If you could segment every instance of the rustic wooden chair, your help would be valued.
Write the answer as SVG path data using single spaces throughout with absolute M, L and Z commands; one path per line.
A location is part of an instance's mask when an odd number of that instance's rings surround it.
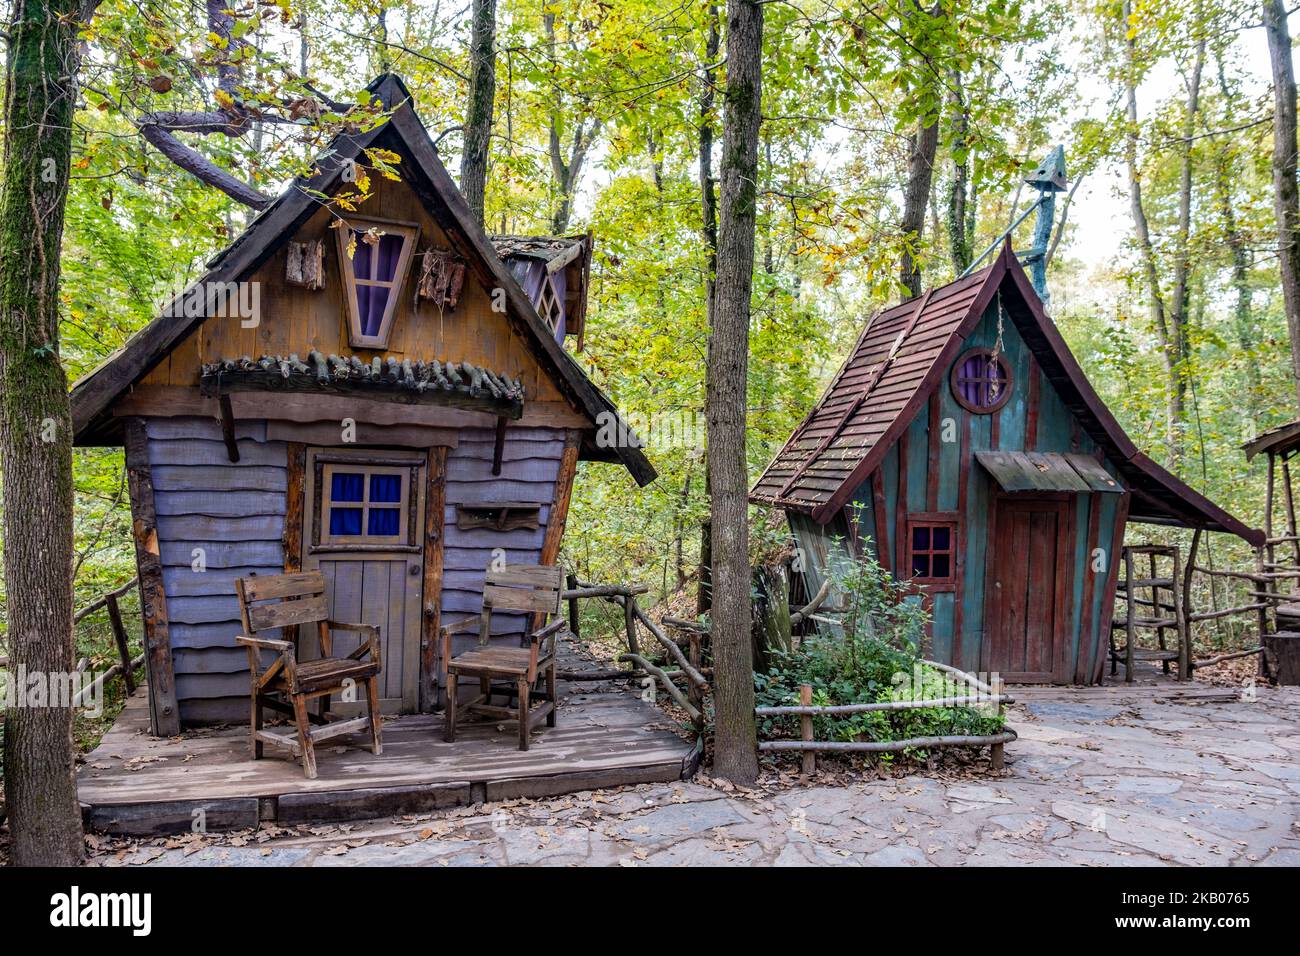
M 470 712 L 518 722 L 519 750 L 528 750 L 531 731 L 544 716 L 550 728 L 556 724 L 556 640 L 566 627 L 565 619 L 559 617 L 563 569 L 557 566 L 512 565 L 504 569 L 487 571 L 481 614 L 443 627 L 441 637 L 446 689 L 445 740 L 454 742 L 457 721 Z M 518 648 L 489 646 L 493 612 L 525 612 L 529 615 Z M 452 658 L 452 637 L 478 624 L 478 647 Z M 470 700 L 458 702 L 457 689 L 460 676 L 479 678 L 479 694 Z M 493 705 L 494 692 L 506 696 L 506 704 Z M 504 682 L 506 686 L 493 688 L 493 681 Z M 536 686 L 545 677 L 545 690 Z
M 253 760 L 263 757 L 263 744 L 284 747 L 300 758 L 306 778 L 317 778 L 314 748 L 317 742 L 370 728 L 373 754 L 382 754 L 380 713 L 377 682 L 382 666 L 378 627 L 369 624 L 336 622 L 328 618 L 324 578 L 320 571 L 238 579 L 236 585 L 245 633 L 235 639 L 247 647 L 251 676 L 251 715 L 250 742 Z M 328 711 L 330 694 L 364 683 L 368 702 L 368 716 L 330 721 Z M 316 624 L 322 657 L 309 661 L 298 661 L 296 645 L 299 627 Z M 297 733 L 277 733 L 263 729 L 263 707 L 293 715 Z M 348 657 L 332 656 L 332 631 L 354 631 L 366 637 Z M 263 671 L 261 651 L 277 652 L 279 656 Z M 288 640 L 258 636 L 258 632 L 281 629 Z M 319 698 L 319 713 L 308 713 L 308 702 Z

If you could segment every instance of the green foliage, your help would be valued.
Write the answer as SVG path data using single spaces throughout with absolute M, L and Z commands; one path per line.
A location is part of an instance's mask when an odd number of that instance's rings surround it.
M 896 581 L 872 558 L 843 563 L 833 570 L 833 592 L 844 597 L 843 627 L 811 635 L 793 652 L 775 652 L 768 672 L 755 675 L 757 706 L 797 706 L 801 684 L 812 686 L 814 706 L 864 704 L 926 697 L 934 699 L 952 695 L 944 690 L 951 679 L 921 662 L 919 649 L 929 617 L 914 592 Z M 985 735 L 999 731 L 1002 719 L 981 709 L 965 707 L 932 707 L 907 710 L 814 716 L 814 737 L 821 741 L 895 741 L 918 737 L 956 734 Z M 770 739 L 798 734 L 798 717 L 764 717 L 759 732 Z

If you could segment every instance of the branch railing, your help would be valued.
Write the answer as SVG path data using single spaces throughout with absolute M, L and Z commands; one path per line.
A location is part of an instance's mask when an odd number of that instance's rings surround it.
M 72 700 L 72 707 L 80 706 L 84 700 L 114 677 L 122 674 L 128 695 L 133 694 L 136 687 L 134 671 L 144 664 L 144 653 L 132 658 L 129 651 L 128 638 L 121 612 L 120 599 L 138 586 L 139 580 L 135 577 L 117 588 L 102 595 L 73 613 L 73 627 L 97 611 L 106 609 L 118 657 L 118 661 L 101 674 L 90 684 L 82 688 Z M 88 658 L 82 657 L 75 668 L 79 672 L 84 671 L 89 663 Z M 0 654 L 0 669 L 7 669 L 10 658 Z
M 627 670 L 611 669 L 592 671 L 559 671 L 557 677 L 571 681 L 634 679 L 651 678 L 689 717 L 697 733 L 702 733 L 704 726 L 704 696 L 709 690 L 709 683 L 702 665 L 702 633 L 688 631 L 686 652 L 638 605 L 637 596 L 647 592 L 649 587 L 582 583 L 570 573 L 562 597 L 568 604 L 570 630 L 576 637 L 581 635 L 580 600 L 603 600 L 622 608 L 628 651 L 618 656 L 619 661 L 631 665 Z M 641 646 L 638 624 L 650 634 L 665 653 L 665 664 L 670 662 L 676 667 L 660 667 Z
M 1013 703 L 1015 699 L 972 675 L 938 662 L 922 660 L 923 664 L 953 675 L 955 680 L 975 690 L 977 694 L 845 705 L 812 705 L 812 685 L 800 685 L 800 705 L 755 707 L 756 717 L 800 716 L 800 739 L 760 741 L 759 752 L 793 751 L 802 753 L 802 771 L 805 776 L 815 773 L 817 752 L 886 753 L 920 748 L 975 747 L 990 746 L 990 764 L 993 769 L 1004 768 L 1004 745 L 1018 738 L 1016 732 L 1008 727 L 996 735 L 943 735 L 907 738 L 895 741 L 817 741 L 814 735 L 813 717 L 820 716 L 913 710 L 940 707 L 996 706 L 997 718 L 1003 718 L 1005 704 Z

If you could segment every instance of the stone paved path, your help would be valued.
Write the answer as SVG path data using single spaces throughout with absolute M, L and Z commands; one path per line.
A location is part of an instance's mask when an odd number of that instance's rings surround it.
M 1153 698 L 1148 689 L 1034 697 L 1012 708 L 1011 720 L 1021 739 L 1008 746 L 1006 774 L 947 779 L 921 776 L 797 788 L 772 784 L 743 794 L 694 783 L 651 785 L 537 801 L 490 804 L 441 813 L 336 826 L 134 843 L 104 841 L 94 865 L 654 865 L 817 864 L 939 866 L 996 864 L 1144 866 L 1161 865 L 1300 865 L 1300 689 L 1259 690 L 1257 701 Z

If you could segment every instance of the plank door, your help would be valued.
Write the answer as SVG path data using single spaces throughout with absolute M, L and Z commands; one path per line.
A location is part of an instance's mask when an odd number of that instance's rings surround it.
M 315 448 L 307 451 L 303 540 L 303 568 L 323 572 L 331 620 L 372 624 L 380 628 L 382 671 L 380 677 L 380 706 L 385 713 L 414 713 L 418 706 L 423 568 L 424 480 L 426 457 L 423 452 Z M 342 657 L 360 644 L 359 632 L 335 632 L 333 654 Z M 311 628 L 302 629 L 303 657 L 319 655 L 317 636 Z M 362 702 L 344 703 L 336 696 L 330 707 L 340 713 L 360 712 Z
M 1064 667 L 1069 638 L 1065 628 L 1068 589 L 1071 585 L 1069 554 L 1071 550 L 1068 500 L 1003 496 L 997 500 L 990 540 L 986 592 L 986 630 L 981 668 L 999 674 L 1005 681 L 1031 683 L 1067 682 Z

